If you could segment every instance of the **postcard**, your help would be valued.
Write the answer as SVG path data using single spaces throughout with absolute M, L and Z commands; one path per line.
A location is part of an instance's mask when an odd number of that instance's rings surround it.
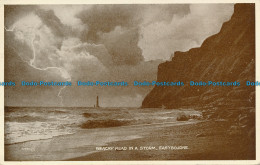
M 110 1 L 1 1 L 1 32 L 0 36 L 1 74 L 0 86 L 1 94 L 1 164 L 89 164 L 168 164 L 259 164 L 257 133 L 259 131 L 259 120 L 257 92 L 260 82 L 258 62 L 259 45 L 259 1 L 184 1 L 130 1 L 126 2 Z

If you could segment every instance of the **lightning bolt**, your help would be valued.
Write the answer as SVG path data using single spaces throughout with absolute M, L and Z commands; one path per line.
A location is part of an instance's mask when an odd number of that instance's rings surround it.
M 23 61 L 33 68 L 37 70 L 46 71 L 52 69 L 56 69 L 61 73 L 62 77 L 66 79 L 66 81 L 71 81 L 71 75 L 69 74 L 68 73 L 63 67 L 52 67 L 40 68 L 34 65 L 36 64 L 34 64 L 36 57 L 36 53 L 34 43 L 36 36 L 35 32 L 34 31 L 34 36 L 31 41 L 32 51 L 33 51 L 33 55 L 32 59 L 28 60 L 30 61 L 25 61 L 20 55 L 17 51 L 17 54 L 21 57 L 22 61 Z M 64 106 L 63 102 L 63 98 L 61 94 L 62 92 L 67 86 L 63 86 L 59 91 L 57 96 L 59 97 L 61 101 L 60 104 L 62 106 Z M 15 26 L 11 27 L 13 28 L 8 29 L 5 27 L 4 26 L 5 31 L 10 32 L 14 32 L 15 28 Z

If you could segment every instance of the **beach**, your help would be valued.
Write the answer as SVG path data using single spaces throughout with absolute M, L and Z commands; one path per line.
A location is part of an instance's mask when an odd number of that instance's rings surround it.
M 230 123 L 224 120 L 201 120 L 191 119 L 187 121 L 180 121 L 156 123 L 151 123 L 131 125 L 103 128 L 85 129 L 81 130 L 76 133 L 57 136 L 47 139 L 35 140 L 5 145 L 5 160 L 17 161 L 18 160 L 28 161 L 35 160 L 55 160 L 78 161 L 85 161 L 126 160 L 248 160 L 255 159 L 255 142 L 245 134 L 229 134 Z
M 142 140 L 146 138 L 151 138 L 149 141 L 157 143 L 156 147 L 163 145 L 173 146 L 173 143 L 164 144 L 164 140 L 156 139 L 156 137 L 164 136 L 164 132 L 169 128 L 181 127 L 185 125 L 192 125 L 203 121 L 192 119 L 185 121 L 177 121 L 177 117 L 183 114 L 200 116 L 201 112 L 193 110 L 161 109 L 116 108 L 91 109 L 87 108 L 26 108 L 22 107 L 10 108 L 5 108 L 5 160 L 10 161 L 22 161 L 63 160 L 67 160 L 82 157 L 96 153 L 104 153 L 97 147 L 106 147 L 113 143 L 113 147 L 121 147 L 121 142 L 127 142 L 133 140 Z M 136 147 L 141 147 L 137 141 Z M 169 137 L 173 138 L 175 137 L 169 134 Z M 188 146 L 183 142 L 182 146 Z M 122 147 L 131 147 L 127 145 Z
M 203 121 L 190 124 L 166 127 L 150 132 L 147 136 L 138 139 L 115 142 L 110 143 L 106 146 L 129 147 L 131 146 L 139 148 L 139 150 L 114 150 L 98 152 L 81 157 L 70 159 L 70 161 L 105 160 L 248 160 L 255 159 L 255 146 L 254 142 L 250 141 L 245 134 L 237 135 L 230 135 L 228 130 L 229 126 L 229 123 L 225 121 Z M 163 149 L 159 150 L 159 146 L 175 146 L 175 149 Z M 176 149 L 179 146 L 188 146 L 188 149 Z M 146 149 L 140 150 L 140 148 L 149 147 Z

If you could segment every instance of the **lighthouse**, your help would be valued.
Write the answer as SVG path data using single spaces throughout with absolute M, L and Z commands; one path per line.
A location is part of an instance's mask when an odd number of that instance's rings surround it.
M 99 108 L 99 97 L 97 95 L 96 102 L 96 108 Z

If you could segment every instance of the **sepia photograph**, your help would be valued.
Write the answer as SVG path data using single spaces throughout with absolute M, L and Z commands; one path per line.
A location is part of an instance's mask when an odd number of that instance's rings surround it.
M 256 160 L 256 89 L 260 84 L 256 75 L 256 3 L 235 3 L 186 3 L 98 4 L 4 4 L 4 58 L 4 76 L 0 86 L 4 91 L 3 120 L 4 130 L 4 161 L 71 161 L 157 161 Z

